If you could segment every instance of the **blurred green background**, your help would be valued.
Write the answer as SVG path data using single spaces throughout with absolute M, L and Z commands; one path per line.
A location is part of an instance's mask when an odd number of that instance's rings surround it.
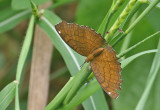
M 116 100 L 111 99 L 105 92 L 106 99 L 109 106 L 110 110 L 134 110 L 142 94 L 145 87 L 146 80 L 149 73 L 151 67 L 154 54 L 148 54 L 138 58 L 131 63 L 122 70 L 122 77 L 123 81 L 122 86 L 122 90 L 118 92 L 120 93 L 120 97 Z M 9 83 L 15 79 L 16 68 L 19 55 L 24 38 L 28 24 L 28 17 L 25 17 L 18 22 L 10 28 L 0 33 L 0 91 Z M 69 22 L 75 22 L 81 25 L 86 25 L 96 30 L 97 30 L 104 17 L 108 11 L 111 5 L 111 0 L 78 0 L 55 8 L 55 13 L 63 19 Z M 50 86 L 48 102 L 50 102 L 53 98 L 61 89 L 69 79 L 70 75 L 61 56 L 58 51 L 54 48 L 52 59 L 51 70 L 51 76 L 54 77 L 50 81 Z M 131 46 L 142 40 L 148 36 L 159 30 L 160 30 L 160 9 L 154 8 L 151 12 L 140 21 L 133 31 L 130 42 L 129 46 Z M 20 98 L 21 102 L 21 109 L 26 110 L 27 105 L 29 77 L 33 46 L 32 46 L 29 53 L 29 57 L 27 58 L 27 62 L 25 66 L 23 77 L 23 83 L 21 86 Z M 155 80 L 144 110 L 160 110 L 160 86 L 159 88 L 160 80 L 160 75 L 159 73 Z M 0 0 L 0 23 L 6 19 L 23 10 L 20 5 L 15 7 L 10 8 L 16 0 L 10 1 L 12 0 Z M 158 41 L 158 37 L 149 40 L 127 54 L 126 57 L 128 57 L 140 52 L 143 51 L 157 48 Z M 121 11 L 122 10 L 118 10 L 118 13 L 115 14 L 109 24 L 109 28 L 111 26 Z M 122 41 L 114 48 L 118 54 L 121 46 L 123 42 Z M 145 4 L 138 10 L 137 14 L 139 14 L 149 5 Z M 8 108 L 8 110 L 13 110 L 14 102 Z M 83 106 L 80 106 L 75 109 L 78 110 L 83 110 Z M 54 0 L 53 3 L 57 3 L 63 0 Z M 45 2 L 42 0 L 41 4 Z M 124 4 L 121 9 L 126 5 Z M 61 74 L 57 76 L 56 74 Z

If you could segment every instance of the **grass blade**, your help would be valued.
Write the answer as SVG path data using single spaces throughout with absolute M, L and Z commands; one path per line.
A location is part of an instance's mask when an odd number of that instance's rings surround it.
M 12 0 L 11 4 L 12 8 L 16 10 L 29 9 L 30 7 L 30 0 L 22 0 L 24 1 L 20 0 Z M 50 0 L 33 0 L 37 6 L 38 5 L 39 5 L 48 1 Z
M 11 29 L 23 20 L 29 17 L 29 14 L 32 12 L 30 10 L 27 10 L 23 11 L 14 13 L 16 12 L 12 12 L 15 14 L 10 13 L 11 14 L 6 17 L 2 17 L 4 18 L 0 20 L 0 33 L 2 33 Z M 6 10 L 4 14 L 8 13 L 8 11 L 9 11 L 11 10 Z M 3 14 L 0 15 L 3 16 Z
M 12 82 L 5 87 L 0 93 L 0 110 L 5 110 L 11 102 L 13 99 L 15 95 L 16 84 L 17 85 L 19 84 L 15 81 Z
M 147 37 L 141 41 L 129 48 L 122 52 L 118 55 L 116 56 L 119 58 L 120 58 L 130 51 L 137 47 L 138 46 L 151 38 L 160 33 L 160 31 L 157 32 Z
M 59 6 L 65 5 L 73 2 L 77 0 L 60 0 L 62 1 L 58 1 L 51 6 L 50 5 L 49 9 L 53 9 Z
M 151 69 L 149 74 L 148 77 L 146 84 L 145 90 L 144 91 L 137 105 L 135 110 L 143 110 L 144 107 L 149 95 L 153 84 L 158 73 L 158 71 L 160 67 L 160 41 L 159 39 L 158 50 L 158 51 L 155 55 Z
M 140 56 L 150 53 L 157 52 L 157 49 L 153 49 L 155 50 L 150 50 L 141 52 L 137 54 L 130 56 L 132 57 L 126 58 L 126 59 L 121 61 L 121 68 L 124 68 L 126 66 L 135 59 Z
M 152 10 L 152 7 L 153 9 L 160 0 L 154 0 L 142 13 L 129 27 L 124 33 L 124 34 L 128 34 L 135 26 L 142 18 Z
M 72 78 L 73 80 L 72 76 L 69 81 L 67 83 L 62 89 L 59 93 L 54 99 L 55 100 L 53 100 L 49 103 L 45 109 L 46 110 L 53 110 L 57 108 L 61 103 L 70 89 L 72 85 L 71 82 L 72 84 Z
M 20 80 L 23 69 L 27 56 L 31 43 L 33 33 L 34 25 L 34 16 L 32 16 L 30 21 L 26 36 L 24 41 L 20 55 L 18 62 L 17 69 L 16 77 L 16 81 L 20 82 Z M 15 97 L 16 95 L 15 102 L 15 110 L 19 110 L 19 104 L 18 89 L 18 85 L 16 86 L 16 90 Z
M 61 110 L 71 110 L 75 108 L 76 106 L 80 104 L 85 100 L 92 94 L 96 92 L 97 90 L 101 88 L 99 84 L 96 80 L 92 81 L 86 86 L 83 86 L 83 87 L 77 94 L 70 103 L 62 107 L 64 108 L 60 109 Z

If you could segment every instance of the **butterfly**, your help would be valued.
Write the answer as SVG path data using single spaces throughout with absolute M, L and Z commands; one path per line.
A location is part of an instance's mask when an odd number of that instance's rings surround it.
M 107 42 L 105 40 L 101 35 L 101 34 L 96 33 L 96 31 L 86 26 L 79 26 L 78 24 L 72 23 L 68 23 L 65 21 L 63 21 L 56 25 L 55 26 L 55 27 L 57 31 L 63 40 L 74 50 L 78 53 L 83 56 L 86 56 L 85 62 L 90 62 L 92 70 L 97 80 L 105 92 L 111 97 L 115 99 L 118 98 L 119 94 L 117 91 L 119 89 L 120 91 L 121 87 L 122 80 L 121 77 L 121 65 L 118 61 L 118 58 L 116 57 L 116 53 L 110 45 L 105 43 Z M 107 45 L 103 48 L 101 47 L 105 45 L 105 44 Z

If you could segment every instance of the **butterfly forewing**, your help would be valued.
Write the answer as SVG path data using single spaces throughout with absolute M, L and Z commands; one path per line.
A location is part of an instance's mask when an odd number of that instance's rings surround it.
M 57 31 L 65 42 L 73 49 L 80 54 L 84 56 L 86 56 L 93 52 L 96 49 L 103 46 L 106 43 L 103 37 L 101 37 L 101 35 L 96 33 L 95 31 L 88 27 L 84 26 L 80 26 L 74 23 L 68 23 L 64 21 L 62 21 L 62 22 L 56 25 L 55 27 Z

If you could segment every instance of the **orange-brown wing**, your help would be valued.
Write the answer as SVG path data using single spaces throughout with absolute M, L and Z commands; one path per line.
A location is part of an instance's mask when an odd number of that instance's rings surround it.
M 84 26 L 80 26 L 74 23 L 68 23 L 64 21 L 62 21 L 62 22 L 56 25 L 55 27 L 57 31 L 63 40 L 73 49 L 80 54 L 84 56 L 86 56 L 93 52 L 96 49 L 103 46 L 105 43 L 104 37 L 103 39 L 101 36 L 101 35 L 96 33 L 95 31 L 88 27 Z
M 101 86 L 108 95 L 115 99 L 120 95 L 117 93 L 117 89 L 121 89 L 121 81 L 122 83 L 121 76 L 121 71 L 120 62 L 119 64 L 118 60 L 116 56 L 116 53 L 112 48 L 111 46 L 107 45 L 104 49 L 102 53 L 98 56 L 94 58 L 91 62 L 91 66 L 94 74 L 97 80 L 100 84 Z

